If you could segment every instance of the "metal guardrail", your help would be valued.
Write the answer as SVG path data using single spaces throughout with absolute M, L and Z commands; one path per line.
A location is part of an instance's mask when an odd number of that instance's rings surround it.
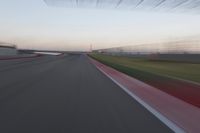
M 103 49 L 94 50 L 94 52 L 108 53 L 117 54 L 155 54 L 159 53 L 166 54 L 200 54 L 200 39 L 189 39 L 187 40 L 183 40 L 173 41 L 158 43 L 150 43 L 135 45 L 118 47 Z

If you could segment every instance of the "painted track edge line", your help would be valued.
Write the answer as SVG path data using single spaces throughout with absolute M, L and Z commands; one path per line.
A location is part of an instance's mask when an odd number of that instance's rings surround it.
M 110 79 L 115 83 L 121 88 L 129 95 L 133 98 L 145 108 L 150 112 L 162 122 L 173 131 L 177 133 L 186 133 L 186 131 L 185 131 L 174 123 L 159 112 L 153 108 L 145 102 L 140 98 L 127 89 L 126 87 L 122 85 L 117 81 L 114 79 L 100 68 L 96 65 L 95 65 L 97 69 L 107 76 Z

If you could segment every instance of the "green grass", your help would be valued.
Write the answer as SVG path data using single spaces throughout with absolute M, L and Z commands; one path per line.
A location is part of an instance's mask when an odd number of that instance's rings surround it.
M 119 56 L 112 56 L 100 54 L 90 54 L 90 56 L 102 62 L 103 63 L 108 65 L 123 72 L 132 76 L 140 77 L 140 75 L 146 75 L 148 72 L 148 75 L 158 75 L 167 77 L 168 76 L 183 79 L 195 82 L 200 83 L 200 64 L 186 63 L 179 62 L 161 61 L 153 61 L 142 58 L 123 57 Z M 148 80 L 148 76 L 147 79 L 145 80 Z

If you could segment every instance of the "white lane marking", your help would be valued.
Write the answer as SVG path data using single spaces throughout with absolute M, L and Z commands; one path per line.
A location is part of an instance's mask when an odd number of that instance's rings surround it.
M 119 82 L 114 79 L 100 68 L 96 65 L 95 65 L 97 68 L 109 78 L 120 87 L 128 94 L 138 102 L 145 108 L 150 112 L 162 122 L 172 130 L 176 133 L 187 133 L 184 130 L 171 121 L 159 112 L 153 108 L 145 102 L 140 98 L 134 94 L 134 93 L 130 91 L 125 87 L 119 83 Z
M 63 53 L 57 52 L 35 52 L 33 53 L 38 54 L 51 55 L 61 55 Z

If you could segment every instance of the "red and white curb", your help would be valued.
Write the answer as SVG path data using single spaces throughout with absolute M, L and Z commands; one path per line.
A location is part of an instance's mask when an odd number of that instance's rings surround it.
M 200 125 L 199 127 L 200 119 L 200 109 L 183 101 L 164 92 L 151 86 L 144 83 L 127 75 L 122 73 L 95 60 L 90 58 L 91 62 L 104 74 L 119 86 L 128 94 L 138 102 L 149 111 L 161 121 L 172 130 L 177 133 L 186 133 L 184 132 L 193 133 L 199 133 L 200 131 Z

